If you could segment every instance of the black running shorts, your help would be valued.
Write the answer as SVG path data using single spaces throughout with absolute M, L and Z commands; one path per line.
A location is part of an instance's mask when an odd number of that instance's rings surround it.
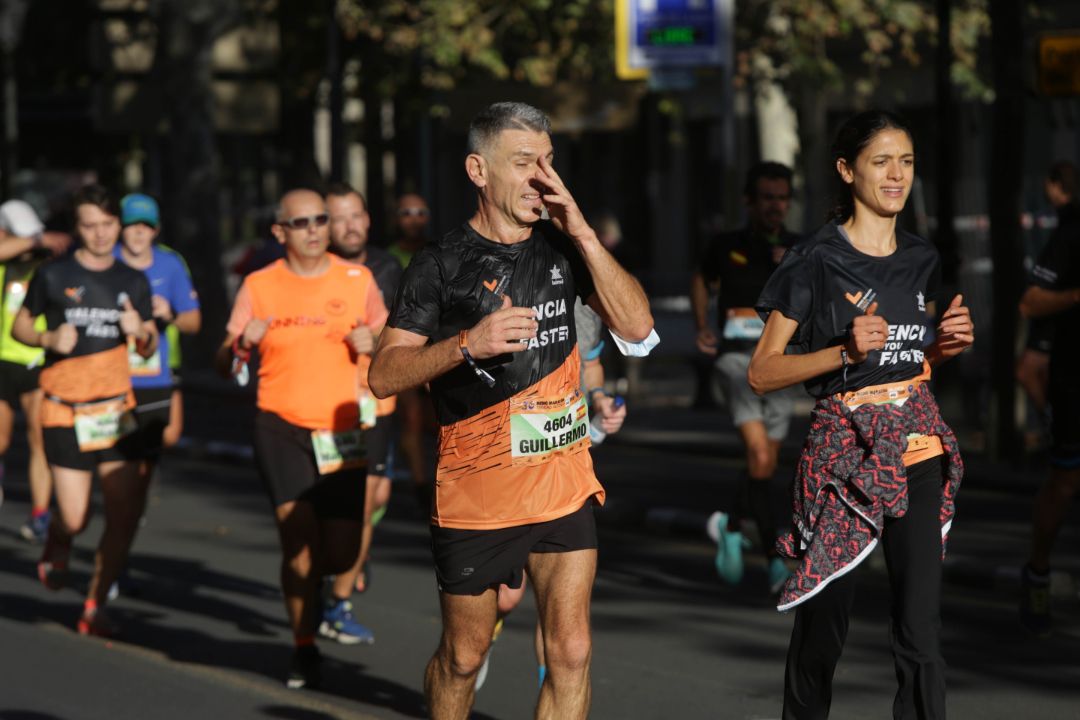
M 163 388 L 136 388 L 134 392 L 137 404 L 134 413 L 137 424 L 136 434 L 143 447 L 147 457 L 156 458 L 161 452 L 163 441 L 163 433 L 169 422 L 173 390 L 170 386 Z
M 524 569 L 530 553 L 552 553 L 596 549 L 598 545 L 593 500 L 589 499 L 582 508 L 569 515 L 546 522 L 493 530 L 467 530 L 431 526 L 432 548 L 438 585 L 441 592 L 457 595 L 480 595 L 488 589 L 504 584 L 514 588 L 521 587 Z
M 258 411 L 254 424 L 254 446 L 256 462 L 261 479 L 274 508 L 291 501 L 305 501 L 311 503 L 319 517 L 363 521 L 365 501 L 366 468 L 349 469 L 321 476 L 317 470 L 310 430 L 291 424 L 272 412 Z
M 74 427 L 45 427 L 43 431 L 43 443 L 47 461 L 50 465 L 84 471 L 93 471 L 100 463 L 116 461 L 140 461 L 147 458 L 147 454 L 137 430 L 123 437 L 111 448 L 86 452 L 79 449 L 76 433 Z
M 14 409 L 20 407 L 20 399 L 23 394 L 34 391 L 39 387 L 38 380 L 41 371 L 40 367 L 30 369 L 21 364 L 7 361 L 0 361 L 0 401 L 4 401 Z
M 1051 408 L 1051 432 L 1052 442 L 1050 450 L 1050 461 L 1052 466 L 1063 470 L 1080 469 L 1080 379 L 1052 377 L 1049 387 L 1049 397 Z

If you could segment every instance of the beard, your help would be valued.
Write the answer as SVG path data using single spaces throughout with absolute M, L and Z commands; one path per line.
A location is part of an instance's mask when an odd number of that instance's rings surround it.
M 345 247 L 335 242 L 331 242 L 331 251 L 340 257 L 350 260 L 354 260 L 363 255 L 366 248 L 366 242 L 361 242 L 353 246 Z M 345 235 L 345 239 L 355 238 L 359 237 L 352 233 Z

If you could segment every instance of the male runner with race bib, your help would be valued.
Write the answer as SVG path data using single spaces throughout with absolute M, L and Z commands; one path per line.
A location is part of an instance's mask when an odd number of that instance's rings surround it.
M 551 164 L 553 154 L 548 117 L 522 103 L 497 103 L 482 111 L 471 123 L 465 169 L 477 193 L 478 209 L 470 220 L 418 252 L 406 271 L 368 377 L 373 393 L 383 397 L 429 381 L 440 427 L 437 484 L 432 511 L 432 542 L 443 617 L 443 638 L 427 669 L 425 685 L 429 711 L 434 718 L 466 718 L 473 700 L 475 679 L 491 641 L 497 613 L 497 589 L 502 582 L 516 588 L 526 567 L 537 595 L 548 673 L 539 695 L 537 718 L 583 718 L 589 710 L 589 601 L 596 568 L 596 532 L 592 506 L 605 496 L 592 470 L 585 399 L 581 388 L 573 306 L 578 295 L 596 310 L 621 344 L 656 344 L 647 298 L 638 283 L 604 249 Z M 552 222 L 540 221 L 546 206 Z

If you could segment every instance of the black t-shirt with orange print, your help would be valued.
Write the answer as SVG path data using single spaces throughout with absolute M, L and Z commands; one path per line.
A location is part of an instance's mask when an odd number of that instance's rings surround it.
M 923 372 L 924 346 L 929 341 L 926 305 L 937 298 L 940 279 L 939 253 L 931 243 L 903 230 L 897 230 L 897 248 L 891 255 L 883 257 L 870 256 L 856 249 L 835 223 L 828 223 L 816 233 L 790 249 L 769 280 L 755 306 L 764 320 L 773 309 L 799 324 L 789 347 L 789 352 L 809 353 L 846 342 L 849 329 L 855 318 L 877 302 L 877 313 L 889 322 L 889 335 L 885 349 L 870 352 L 864 362 L 848 367 L 846 374 L 839 369 L 808 380 L 804 385 L 810 394 L 819 398 L 872 386 L 916 378 Z
M 533 307 L 540 326 L 524 351 L 477 361 L 496 381 L 490 388 L 464 363 L 430 383 L 440 428 L 439 463 L 433 521 L 440 526 L 469 529 L 496 529 L 556 519 L 577 510 L 592 496 L 604 497 L 592 469 L 587 429 L 588 418 L 579 383 L 580 364 L 573 315 L 574 297 L 586 298 L 593 293 L 592 279 L 572 241 L 547 222 L 540 222 L 527 240 L 507 246 L 484 238 L 466 223 L 418 252 L 404 274 L 387 326 L 426 336 L 432 343 L 455 336 L 502 306 L 502 294 L 508 295 L 515 307 Z
M 23 305 L 32 316 L 45 315 L 48 329 L 54 330 L 64 323 L 74 326 L 78 334 L 76 345 L 68 356 L 47 351 L 45 367 L 40 377 L 40 384 L 46 395 L 71 403 L 82 403 L 130 394 L 131 384 L 127 353 L 127 340 L 118 323 L 126 298 L 145 321 L 152 318 L 150 286 L 144 273 L 115 261 L 105 270 L 91 270 L 79 263 L 73 255 L 41 266 L 31 280 Z M 47 427 L 71 425 L 71 409 L 51 401 L 42 408 L 42 423 Z

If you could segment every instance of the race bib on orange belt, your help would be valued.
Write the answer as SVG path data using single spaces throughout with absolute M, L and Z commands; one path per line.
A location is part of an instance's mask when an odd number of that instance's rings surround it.
M 922 374 L 905 381 L 868 386 L 854 391 L 838 394 L 839 398 L 851 411 L 864 404 L 890 404 L 902 406 L 921 384 L 929 380 L 931 376 L 931 369 L 928 362 L 924 362 Z
M 568 453 L 584 445 L 589 435 L 588 429 L 589 419 L 585 399 L 579 392 L 559 399 L 534 399 L 512 400 L 510 407 L 511 455 L 513 465 L 536 464 L 556 455 Z
M 901 407 L 913 393 L 922 381 L 917 379 L 913 379 L 909 381 L 870 386 L 854 391 L 843 393 L 842 401 L 852 410 L 864 404 L 893 404 Z
M 753 308 L 732 308 L 727 310 L 723 332 L 723 338 L 727 340 L 757 340 L 761 335 L 764 328 L 764 322 Z
M 111 448 L 124 436 L 135 430 L 136 424 L 132 413 L 124 408 L 124 398 L 117 398 L 100 402 L 74 405 L 74 427 L 80 452 L 88 452 Z
M 311 433 L 312 442 L 316 463 L 320 474 L 325 475 L 343 470 L 361 468 L 365 466 L 366 448 L 361 429 L 357 429 L 339 432 L 327 430 L 316 430 Z

